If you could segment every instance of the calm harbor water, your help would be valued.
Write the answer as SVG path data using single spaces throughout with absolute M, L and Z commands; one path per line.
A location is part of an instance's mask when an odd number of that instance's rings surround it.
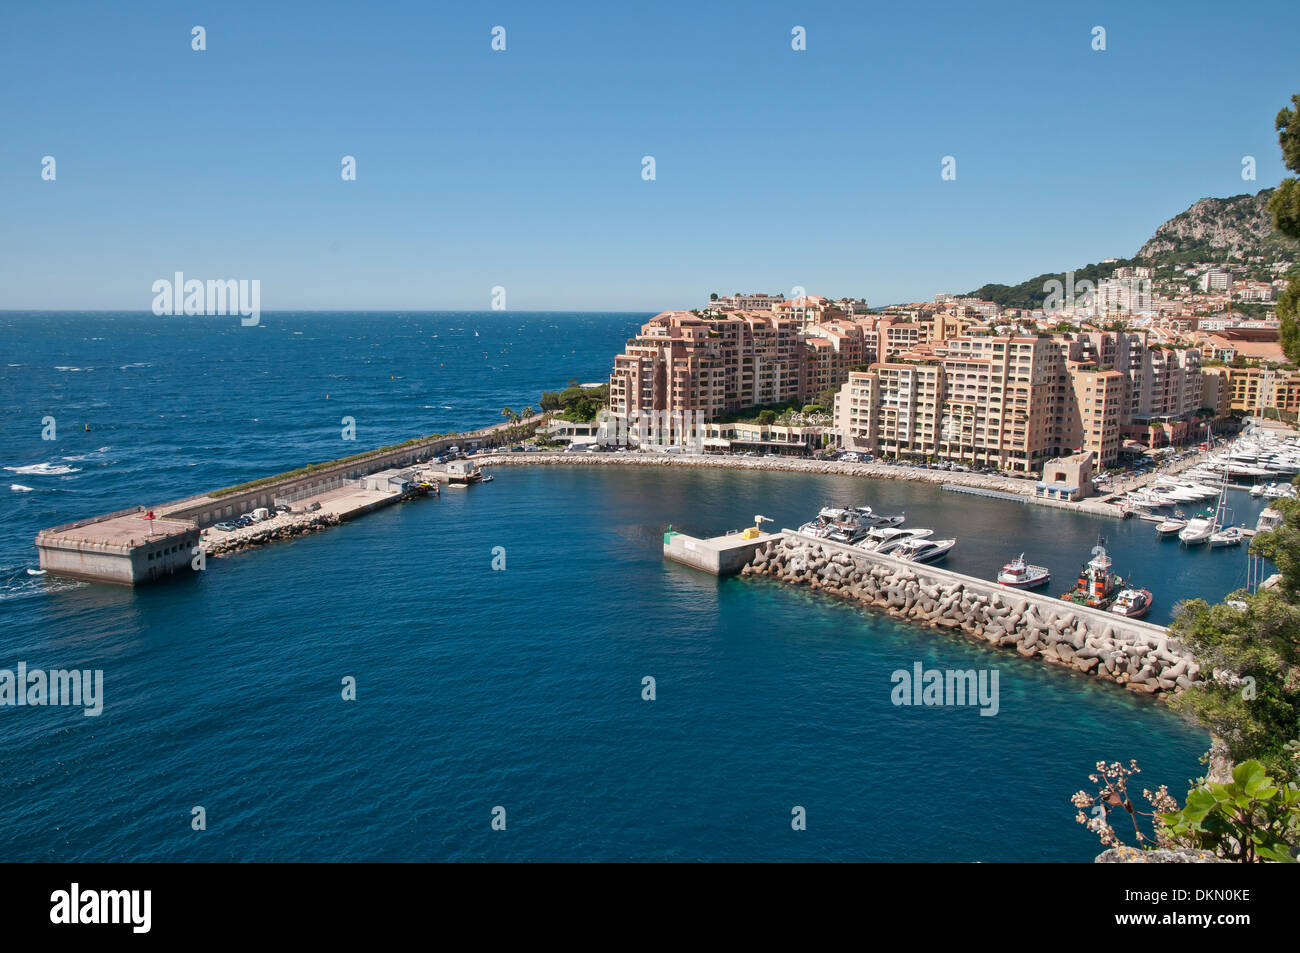
M 1119 569 L 1156 591 L 1159 612 L 1193 594 L 1214 598 L 1244 582 L 1244 555 L 1157 543 L 1152 527 L 952 494 L 921 485 L 796 474 L 583 467 L 500 468 L 494 483 L 392 508 L 323 534 L 213 563 L 195 579 L 134 591 L 30 577 L 37 528 L 120 506 L 168 499 L 354 450 L 339 440 L 339 417 L 356 416 L 361 447 L 480 424 L 574 378 L 598 381 L 639 315 L 264 315 L 261 330 L 122 315 L 14 315 L 0 315 L 8 367 L 0 368 L 0 397 L 10 409 L 0 441 L 6 504 L 0 518 L 0 666 L 103 668 L 106 702 L 98 719 L 72 709 L 0 708 L 0 846 L 10 858 L 62 860 L 780 859 L 1089 860 L 1098 850 L 1068 804 L 1097 759 L 1140 759 L 1145 784 L 1179 786 L 1199 773 L 1206 738 L 1155 704 L 1073 675 L 759 580 L 716 580 L 661 560 L 664 524 L 701 534 L 739 527 L 759 512 L 792 527 L 829 502 L 865 502 L 961 540 L 947 566 L 985 576 L 1017 551 L 1048 563 L 1065 583 L 1102 530 Z M 1000 712 L 983 718 L 975 708 L 894 707 L 890 674 L 920 661 L 927 668 L 998 669 Z M 41 417 L 59 420 L 59 440 L 40 441 Z M 205 807 L 209 830 L 190 831 L 190 809 Z M 508 830 L 490 830 L 490 810 L 506 807 Z M 807 808 L 808 830 L 791 831 L 793 806 Z M 340 700 L 343 677 L 357 678 L 357 701 Z M 657 700 L 641 700 L 643 676 L 657 679 Z M 493 548 L 504 547 L 506 569 L 492 570 Z

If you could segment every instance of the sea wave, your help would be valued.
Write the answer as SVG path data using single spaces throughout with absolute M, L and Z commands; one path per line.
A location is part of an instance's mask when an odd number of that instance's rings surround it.
M 106 446 L 83 454 L 64 456 L 61 459 L 65 461 L 76 462 L 85 461 L 98 454 L 103 454 L 111 448 Z
M 54 369 L 58 371 L 67 372 L 72 372 L 93 371 L 94 367 L 63 366 L 56 366 Z
M 5 470 L 22 475 L 63 475 L 81 472 L 81 468 L 45 463 L 14 467 L 4 467 Z
M 11 491 L 18 492 L 33 492 L 34 488 L 15 483 L 10 485 Z
M 66 591 L 72 589 L 83 588 L 87 583 L 71 580 L 61 577 L 48 577 L 43 570 L 26 567 L 2 567 L 0 571 L 0 602 L 43 595 L 49 593 Z

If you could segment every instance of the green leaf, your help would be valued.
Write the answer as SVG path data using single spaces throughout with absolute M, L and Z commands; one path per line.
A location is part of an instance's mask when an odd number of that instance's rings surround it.
M 1255 760 L 1247 760 L 1235 766 L 1232 774 L 1234 783 L 1240 786 L 1248 788 L 1249 782 L 1256 779 L 1262 779 L 1266 777 L 1266 773 L 1262 764 Z

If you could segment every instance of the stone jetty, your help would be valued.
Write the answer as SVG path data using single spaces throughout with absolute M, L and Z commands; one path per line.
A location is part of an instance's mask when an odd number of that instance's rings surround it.
M 968 638 L 1110 681 L 1138 693 L 1158 695 L 1186 689 L 1197 682 L 1201 668 L 1187 649 L 1159 626 L 1076 605 L 1056 598 L 1028 593 L 936 568 L 876 554 L 786 530 L 756 550 L 753 560 L 740 571 L 742 576 L 770 577 L 857 602 L 910 622 L 961 633 Z
M 331 513 L 321 513 L 301 516 L 259 529 L 254 525 L 248 531 L 224 534 L 219 537 L 204 540 L 204 545 L 207 555 L 218 557 L 284 540 L 318 532 L 330 527 L 339 525 L 342 521 L 338 515 Z

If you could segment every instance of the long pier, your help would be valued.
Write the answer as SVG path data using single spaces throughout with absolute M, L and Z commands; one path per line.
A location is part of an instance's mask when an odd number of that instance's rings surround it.
M 1030 498 L 1026 495 L 991 489 L 944 483 L 941 488 L 946 491 L 997 499 L 1024 504 Z
M 214 555 L 331 526 L 407 498 L 400 485 L 419 479 L 456 482 L 456 476 L 446 469 L 435 471 L 427 461 L 454 445 L 474 449 L 501 444 L 516 425 L 502 424 L 465 433 L 435 436 L 319 464 L 155 506 L 139 506 L 42 530 L 35 539 L 41 568 L 52 574 L 96 582 L 127 585 L 156 581 L 195 571 L 205 564 L 198 556 Z M 263 508 L 273 513 L 279 502 L 293 510 L 229 533 L 212 528 Z M 427 469 L 404 479 L 401 471 L 424 464 Z M 540 415 L 522 422 L 526 426 L 540 422 Z

